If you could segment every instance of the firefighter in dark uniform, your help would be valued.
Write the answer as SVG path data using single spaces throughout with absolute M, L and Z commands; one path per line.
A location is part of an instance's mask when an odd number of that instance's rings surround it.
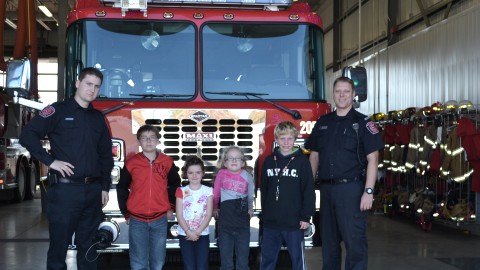
M 87 250 L 92 246 L 94 237 L 102 220 L 102 207 L 108 203 L 108 193 L 111 182 L 110 176 L 113 165 L 110 134 L 103 114 L 90 104 L 98 95 L 103 78 L 102 73 L 94 68 L 85 68 L 81 72 L 76 83 L 76 92 L 73 98 L 47 106 L 24 128 L 20 137 L 20 143 L 36 158 L 49 167 L 49 179 L 50 187 L 47 194 L 47 212 L 49 224 L 50 242 L 47 259 L 47 269 L 67 269 L 65 258 L 74 233 L 77 252 L 77 269 L 82 270 L 88 270 L 97 269 L 96 248 L 87 255 Z M 51 153 L 46 152 L 41 143 L 46 136 L 50 140 Z
M 377 176 L 379 151 L 384 146 L 379 131 L 373 122 L 366 116 L 353 109 L 353 101 L 355 94 L 353 81 L 345 77 L 340 77 L 334 83 L 333 96 L 336 107 L 335 111 L 319 118 L 315 125 L 306 147 L 311 150 L 310 159 L 314 175 L 318 172 L 321 193 L 320 202 L 320 229 L 322 241 L 323 265 L 323 270 L 341 270 L 342 253 L 340 244 L 343 240 L 346 250 L 345 269 L 367 269 L 368 255 L 366 228 L 367 210 L 371 209 L 373 200 L 373 191 Z

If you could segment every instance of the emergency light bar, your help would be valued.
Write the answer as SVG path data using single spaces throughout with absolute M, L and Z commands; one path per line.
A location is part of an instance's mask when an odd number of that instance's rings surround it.
M 143 12 L 145 17 L 147 16 L 147 0 L 120 0 L 120 4 L 122 12 L 122 16 L 125 16 L 125 13 L 129 10 L 139 10 Z
M 127 10 L 147 10 L 147 5 L 151 5 L 174 4 L 180 4 L 211 5 L 250 5 L 273 6 L 283 6 L 285 7 L 293 5 L 293 0 L 99 0 L 101 3 L 111 5 L 115 7 L 120 7 Z

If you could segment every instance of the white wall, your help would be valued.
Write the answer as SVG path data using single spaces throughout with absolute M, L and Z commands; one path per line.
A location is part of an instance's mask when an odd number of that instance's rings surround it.
M 480 102 L 480 34 L 480 1 L 465 1 L 463 5 L 458 6 L 456 14 L 438 22 L 427 28 L 423 22 L 414 27 L 418 31 L 407 36 L 403 36 L 401 41 L 387 48 L 385 43 L 376 45 L 368 52 L 362 53 L 362 59 L 368 58 L 364 63 L 368 73 L 368 100 L 361 104 L 360 112 L 369 115 L 378 112 L 387 112 L 393 110 L 399 110 L 411 107 L 421 107 L 429 106 L 438 101 L 443 103 L 449 100 L 455 100 L 459 101 L 468 99 L 478 106 Z M 328 69 L 326 77 L 327 101 L 332 102 L 331 91 L 334 79 L 341 74 Z M 368 37 L 375 37 L 375 33 L 380 34 L 381 27 L 372 30 L 373 34 L 364 34 Z M 359 59 L 351 59 L 342 66 L 350 65 Z M 401 4 L 407 4 L 407 0 Z
M 411 107 L 422 107 L 429 106 L 438 101 L 443 103 L 449 100 L 469 100 L 476 105 L 480 104 L 480 52 L 479 48 L 480 42 L 480 5 L 467 11 L 445 20 L 406 39 L 388 48 L 377 57 L 371 59 L 365 63 L 369 74 L 369 95 L 373 94 L 376 99 L 369 98 L 362 106 L 361 111 L 367 114 L 372 114 L 376 112 L 387 112 L 391 110 L 399 110 Z M 380 80 L 374 80 L 379 76 Z

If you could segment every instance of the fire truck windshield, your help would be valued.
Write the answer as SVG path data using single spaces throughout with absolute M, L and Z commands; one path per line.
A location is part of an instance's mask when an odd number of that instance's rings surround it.
M 109 20 L 107 21 L 79 21 L 69 27 L 67 34 L 67 41 L 70 58 L 67 62 L 67 96 L 71 95 L 68 91 L 75 88 L 74 83 L 75 76 L 80 68 L 87 66 L 95 66 L 103 72 L 104 78 L 98 99 L 132 99 L 137 98 L 131 94 L 150 94 L 162 97 L 166 95 L 179 95 L 174 99 L 191 99 L 195 93 L 196 80 L 195 57 L 196 30 L 193 24 L 186 22 L 134 21 L 118 20 Z
M 313 46 L 321 46 L 321 40 L 320 35 L 308 26 L 299 24 L 276 24 L 238 23 L 229 24 L 221 23 L 210 23 L 203 27 L 201 33 L 202 38 L 203 80 L 203 93 L 207 99 L 249 99 L 248 95 L 218 95 L 217 92 L 251 92 L 266 94 L 265 98 L 272 100 L 315 100 L 323 89 L 315 89 L 319 85 L 324 85 L 317 80 L 324 79 L 318 73 L 324 69 L 318 65 L 324 63 L 312 52 L 319 52 Z
M 182 21 L 97 20 L 85 20 L 76 22 L 69 26 L 67 34 L 68 51 L 66 96 L 71 96 L 75 88 L 76 75 L 82 67 L 95 66 L 103 72 L 104 78 L 98 99 L 136 99 L 136 95 L 148 95 L 152 99 L 163 99 L 167 96 L 172 100 L 190 100 L 199 94 L 208 100 L 235 100 L 250 99 L 249 95 L 218 95 L 211 92 L 252 92 L 268 95 L 264 97 L 270 100 L 324 100 L 322 47 L 323 37 L 321 31 L 316 27 L 303 24 L 228 22 L 230 23 L 205 23 L 199 30 L 193 23 Z

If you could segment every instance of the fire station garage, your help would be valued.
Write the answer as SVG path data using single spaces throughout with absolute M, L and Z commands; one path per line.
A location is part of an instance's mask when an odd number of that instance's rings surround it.
M 206 164 L 202 184 L 213 188 L 224 148 L 233 144 L 243 150 L 244 170 L 253 176 L 253 193 L 245 191 L 251 203 L 249 269 L 261 269 L 263 236 L 262 193 L 267 194 L 261 178 L 265 159 L 280 147 L 274 136 L 275 126 L 284 120 L 294 123 L 299 132 L 294 147 L 308 156 L 312 154 L 308 141 L 320 117 L 337 110 L 332 84 L 341 76 L 352 78 L 356 94 L 347 103 L 364 115 L 368 131 L 380 134 L 384 147 L 379 152 L 373 193 L 365 186 L 365 194 L 374 198 L 366 220 L 367 266 L 348 268 L 352 248 L 340 241 L 341 269 L 402 270 L 480 270 L 480 119 L 480 0 L 259 0 L 2 0 L 0 4 L 1 38 L 0 78 L 0 270 L 33 270 L 46 268 L 50 237 L 47 199 L 54 184 L 49 176 L 49 167 L 41 162 L 19 143 L 19 135 L 32 118 L 43 116 L 48 105 L 74 97 L 79 71 L 88 66 L 99 69 L 104 77 L 93 106 L 104 114 L 112 139 L 113 165 L 108 204 L 102 209 L 102 219 L 85 259 L 98 261 L 98 269 L 130 269 L 129 248 L 129 226 L 119 209 L 116 188 L 126 161 L 141 150 L 135 135 L 140 126 L 147 124 L 157 127 L 160 133 L 157 150 L 171 157 L 178 168 L 182 168 L 187 157 L 195 154 Z M 338 245 L 322 240 L 320 192 L 325 183 L 317 172 L 310 190 L 315 190 L 315 211 L 303 237 L 305 269 L 322 269 L 326 260 L 321 253 Z M 174 214 L 168 221 L 165 269 L 185 269 L 178 239 L 179 225 Z M 209 269 L 220 269 L 221 261 L 216 218 L 209 222 Z M 275 269 L 292 269 L 288 247 L 283 239 Z M 78 269 L 74 234 L 65 259 L 67 270 Z M 297 173 L 287 171 L 292 157 L 283 169 L 277 168 L 276 200 L 282 197 L 281 180 Z M 359 164 L 363 147 L 356 122 L 351 130 Z M 47 135 L 41 142 L 46 152 L 53 155 Z M 348 183 L 350 179 L 327 179 L 333 185 Z M 248 202 L 239 199 L 242 210 Z M 345 159 L 345 165 L 358 161 Z M 277 207 L 278 217 L 284 209 Z M 188 185 L 187 178 L 180 185 Z

